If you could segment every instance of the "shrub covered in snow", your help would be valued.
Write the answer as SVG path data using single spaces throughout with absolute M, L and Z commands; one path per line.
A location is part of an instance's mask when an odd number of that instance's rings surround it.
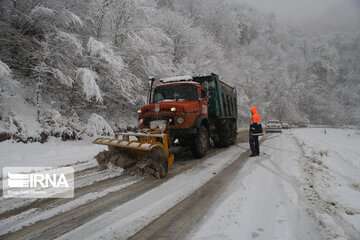
M 88 120 L 88 121 L 86 129 L 86 133 L 90 136 L 105 136 L 114 135 L 114 132 L 110 125 L 107 122 L 103 117 L 97 114 L 93 113 Z
M 62 11 L 61 11 L 59 15 L 59 19 L 63 26 L 67 28 L 80 28 L 84 26 L 83 21 L 80 19 L 81 18 L 72 12 L 66 9 Z
M 55 26 L 66 29 L 79 29 L 83 27 L 83 23 L 79 16 L 78 16 L 72 12 L 66 9 L 58 11 L 55 10 L 47 7 L 41 6 L 37 6 L 32 9 L 30 13 L 30 17 L 34 24 L 35 25 L 40 25 L 43 30 L 45 26 L 48 29 L 54 29 L 53 26 Z
M 53 68 L 52 71 L 53 74 L 56 79 L 62 84 L 69 87 L 72 87 L 73 85 L 74 80 L 68 76 L 67 76 L 61 71 L 59 69 Z
M 32 119 L 22 119 L 21 116 L 18 116 L 13 113 L 9 113 L 0 123 L 0 132 L 4 137 L 4 134 L 7 134 L 9 139 L 11 137 L 17 141 L 27 143 L 27 142 L 40 141 L 40 135 L 41 131 L 38 125 L 33 123 Z
M 67 50 L 67 54 L 72 55 L 81 56 L 82 54 L 83 49 L 81 41 L 74 35 L 72 34 L 61 31 L 57 31 L 52 43 L 54 45 L 56 45 L 56 48 L 63 48 L 66 52 Z
M 9 67 L 8 68 L 7 64 L 3 63 L 0 59 L 0 80 L 3 80 L 10 77 L 11 73 L 11 71 Z
M 48 136 L 61 137 L 63 141 L 70 140 L 75 140 L 79 139 L 82 132 L 83 132 L 83 128 L 81 125 L 80 120 L 78 116 L 75 111 L 70 117 L 65 117 L 55 110 L 46 110 L 42 115 L 42 119 L 41 119 L 43 130 L 44 128 L 43 134 Z
M 89 69 L 85 68 L 79 68 L 77 71 L 76 77 L 78 81 L 80 81 L 82 88 L 87 100 L 90 101 L 95 100 L 95 102 L 100 102 L 100 104 L 103 100 L 101 95 L 100 90 L 96 82 L 96 79 L 98 79 L 98 75 L 93 71 Z
M 30 31 L 34 33 L 36 35 L 43 35 L 47 33 L 53 32 L 55 28 L 56 18 L 56 11 L 52 9 L 42 6 L 36 6 L 31 10 L 27 24 L 29 29 L 31 29 Z
M 55 15 L 55 11 L 49 8 L 42 6 L 37 6 L 31 10 L 30 15 L 33 19 L 38 19 L 36 20 L 43 19 L 52 19 Z

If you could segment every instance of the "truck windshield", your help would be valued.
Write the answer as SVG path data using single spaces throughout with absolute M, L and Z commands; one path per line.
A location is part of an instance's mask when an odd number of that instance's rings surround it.
M 184 84 L 180 85 L 169 85 L 161 86 L 157 87 L 154 91 L 153 98 L 153 103 L 156 103 L 167 100 L 197 100 L 198 98 L 197 89 L 195 86 L 188 84 Z

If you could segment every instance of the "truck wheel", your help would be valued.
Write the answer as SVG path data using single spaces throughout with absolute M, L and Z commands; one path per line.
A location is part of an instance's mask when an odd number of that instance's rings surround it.
M 231 135 L 230 145 L 234 145 L 236 143 L 237 135 L 237 125 L 235 121 L 232 121 L 231 124 L 231 130 L 230 137 Z
M 215 141 L 214 142 L 216 147 L 221 147 L 219 148 L 226 147 L 227 147 L 234 144 L 236 139 L 236 129 L 235 125 L 233 121 L 223 121 L 221 125 L 220 123 L 217 127 L 218 129 L 217 137 Z
M 196 135 L 193 143 L 191 148 L 193 156 L 196 158 L 201 158 L 205 156 L 208 150 L 209 146 L 209 136 L 207 128 L 203 126 L 201 126 L 198 131 L 197 135 Z

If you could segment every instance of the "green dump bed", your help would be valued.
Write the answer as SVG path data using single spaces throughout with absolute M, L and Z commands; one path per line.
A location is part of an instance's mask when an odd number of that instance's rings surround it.
M 198 82 L 202 84 L 209 97 L 209 108 L 208 110 L 210 119 L 214 119 L 226 118 L 237 119 L 237 93 L 235 88 L 231 86 L 220 80 L 219 81 L 219 76 L 215 74 L 210 74 L 212 75 L 206 76 L 193 77 L 194 81 Z

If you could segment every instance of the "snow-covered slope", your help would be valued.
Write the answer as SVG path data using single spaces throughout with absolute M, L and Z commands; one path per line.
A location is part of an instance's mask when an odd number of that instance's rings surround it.
M 8 133 L 13 132 L 8 115 L 16 115 L 17 122 L 24 122 L 21 134 L 29 137 L 35 128 L 29 122 L 38 122 L 40 129 L 37 134 L 49 129 L 48 121 L 42 121 L 47 112 L 57 111 L 64 119 L 77 115 L 79 128 L 84 128 L 91 114 L 95 113 L 103 117 L 112 128 L 136 125 L 136 111 L 146 100 L 149 76 L 166 77 L 181 75 L 201 75 L 213 72 L 219 74 L 223 80 L 235 86 L 238 91 L 239 116 L 245 123 L 250 105 L 257 104 L 264 117 L 275 118 L 300 122 L 359 124 L 360 92 L 358 81 L 360 74 L 359 62 L 360 58 L 359 32 L 347 33 L 338 32 L 326 35 L 308 35 L 296 28 L 284 26 L 276 20 L 276 16 L 258 11 L 249 5 L 229 0 L 219 2 L 214 0 L 204 1 L 174 0 L 160 1 L 124 0 L 108 1 L 88 0 L 70 1 L 45 1 L 40 6 L 36 0 L 18 2 L 2 1 L 0 5 L 0 64 L 1 96 L 19 95 L 18 102 L 23 102 L 30 110 L 17 115 L 16 105 L 8 104 L 12 113 L 0 118 L 0 126 Z M 10 80 L 17 80 L 19 86 L 10 90 L 5 87 Z M 67 124 L 66 132 L 83 132 L 78 128 L 73 128 Z

